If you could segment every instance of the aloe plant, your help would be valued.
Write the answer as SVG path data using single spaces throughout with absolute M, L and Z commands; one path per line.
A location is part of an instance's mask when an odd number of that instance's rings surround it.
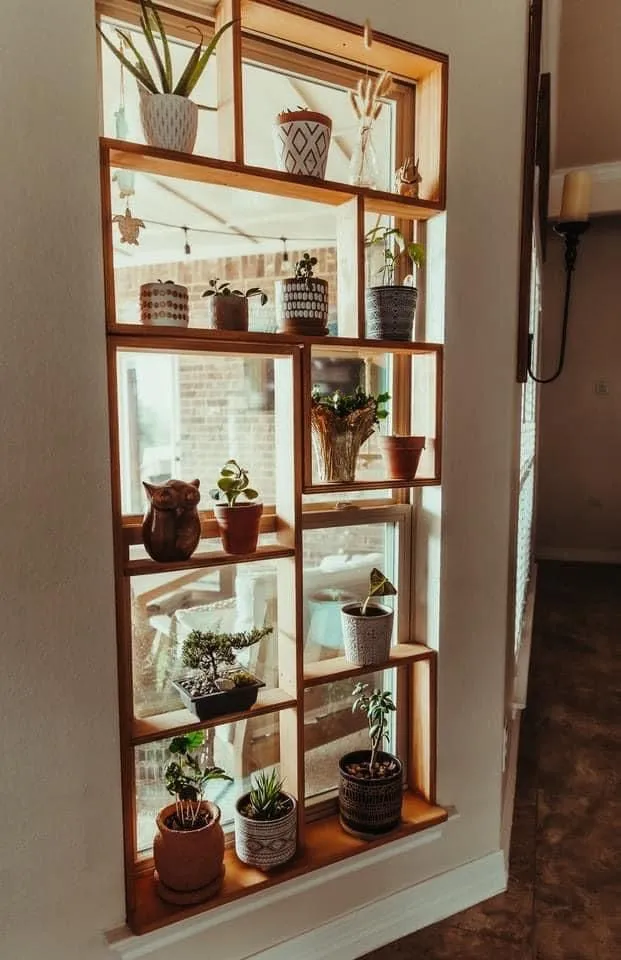
M 277 820 L 286 813 L 289 806 L 288 799 L 283 791 L 284 780 L 279 778 L 276 769 L 269 773 L 262 771 L 256 775 L 249 796 L 249 801 L 245 811 L 246 816 L 256 820 L 265 821 Z
M 139 84 L 152 94 L 173 94 L 188 98 L 198 83 L 223 33 L 234 24 L 232 20 L 224 24 L 214 35 L 210 42 L 204 47 L 204 37 L 199 30 L 200 41 L 193 50 L 185 67 L 178 81 L 174 83 L 170 44 L 157 7 L 151 0 L 140 0 L 140 26 L 154 61 L 159 79 L 159 83 L 138 50 L 129 32 L 116 28 L 116 33 L 135 57 L 135 64 L 109 39 L 98 24 L 97 28 L 103 40 L 122 65 L 135 77 Z

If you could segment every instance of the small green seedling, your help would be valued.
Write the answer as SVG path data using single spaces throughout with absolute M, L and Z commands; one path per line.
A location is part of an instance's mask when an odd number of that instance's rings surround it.
M 378 568 L 373 568 L 369 577 L 369 589 L 368 594 L 361 608 L 361 613 L 364 617 L 367 613 L 367 609 L 371 600 L 376 597 L 395 596 L 398 591 L 385 575 Z
M 249 299 L 256 296 L 260 296 L 260 301 L 262 307 L 268 302 L 268 296 L 261 288 L 255 287 L 249 288 L 246 292 L 236 289 L 231 289 L 230 282 L 224 282 L 220 283 L 219 278 L 209 280 L 209 288 L 203 292 L 202 297 L 220 296 L 225 297 L 232 296 L 244 299 Z
M 242 495 L 248 500 L 255 500 L 258 496 L 258 492 L 249 486 L 248 470 L 240 466 L 234 459 L 226 461 L 220 472 L 220 477 L 217 483 L 217 488 L 210 490 L 210 496 L 217 501 L 227 500 L 229 506 L 235 506 L 237 500 Z
M 372 777 L 374 771 L 377 754 L 381 751 L 383 740 L 389 741 L 389 715 L 396 710 L 390 691 L 381 691 L 375 688 L 369 695 L 364 692 L 369 688 L 367 683 L 358 683 L 355 687 L 353 693 L 355 699 L 351 709 L 353 713 L 358 711 L 365 714 L 367 718 L 371 745 L 371 755 L 369 763 L 369 770 Z
M 249 817 L 256 820 L 265 821 L 277 820 L 285 814 L 289 807 L 289 800 L 283 792 L 284 780 L 279 778 L 275 768 L 270 774 L 262 770 L 255 778 L 249 796 L 249 802 L 244 812 Z

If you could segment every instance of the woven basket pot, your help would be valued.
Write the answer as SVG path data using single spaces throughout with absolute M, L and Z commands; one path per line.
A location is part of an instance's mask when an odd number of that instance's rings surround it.
M 139 85 L 140 117 L 145 139 L 150 146 L 187 153 L 193 153 L 196 140 L 198 125 L 198 106 L 186 97 L 173 94 L 152 94 Z
M 287 278 L 275 282 L 276 315 L 280 332 L 302 335 L 328 335 L 329 298 L 327 281 L 320 278 L 311 278 L 307 281 L 301 278 Z
M 140 314 L 142 324 L 146 325 L 187 327 L 189 320 L 189 308 L 188 291 L 186 287 L 178 284 L 170 283 L 151 282 L 140 285 Z
M 344 417 L 339 417 L 331 410 L 320 404 L 314 404 L 311 408 L 312 441 L 321 482 L 351 482 L 355 480 L 355 469 L 361 446 L 373 435 L 377 409 L 376 404 L 372 403 Z
M 279 819 L 271 821 L 258 821 L 244 815 L 240 810 L 248 804 L 249 794 L 244 795 L 237 801 L 235 811 L 235 848 L 237 857 L 243 862 L 263 870 L 268 870 L 279 866 L 289 861 L 295 855 L 297 847 L 297 801 L 288 793 L 284 795 L 292 801 L 292 809 Z
M 348 662 L 361 666 L 370 666 L 386 663 L 389 657 L 391 644 L 394 613 L 389 607 L 378 604 L 368 604 L 366 615 L 362 615 L 360 602 L 343 605 L 341 612 L 345 657 Z
M 397 771 L 390 777 L 374 780 L 365 780 L 354 776 L 346 771 L 347 764 L 370 761 L 370 750 L 348 753 L 339 760 L 339 817 L 341 825 L 346 832 L 363 839 L 371 839 L 397 828 L 401 821 L 401 814 L 403 793 L 402 786 L 403 774 L 401 761 L 389 754 L 378 753 L 378 760 L 391 759 L 397 766 Z
M 157 832 L 154 838 L 153 851 L 158 895 L 170 903 L 199 903 L 215 895 L 220 888 L 224 872 L 223 862 L 224 854 L 224 834 L 220 822 L 221 812 L 218 806 L 204 800 L 201 807 L 211 815 L 211 821 L 205 826 L 196 830 L 181 831 L 172 829 L 166 825 L 167 819 L 177 811 L 174 803 L 163 808 L 156 817 Z
M 393 436 L 380 436 L 379 441 L 380 449 L 386 465 L 389 479 L 414 480 L 422 453 L 425 447 L 426 438 L 422 436 Z
M 284 111 L 277 116 L 273 129 L 273 136 L 276 155 L 277 169 L 291 174 L 324 179 L 325 175 L 331 136 L 332 120 L 324 114 L 303 110 L 301 111 Z
M 387 285 L 367 287 L 365 295 L 366 311 L 366 336 L 370 339 L 401 341 L 410 341 L 412 337 L 417 298 L 417 288 L 409 286 L 394 286 Z
M 229 554 L 236 555 L 247 555 L 256 552 L 259 532 L 260 521 L 263 510 L 263 504 L 255 502 L 237 503 L 233 506 L 226 504 L 214 504 L 214 514 L 219 530 L 224 551 Z
M 216 330 L 247 331 L 249 323 L 248 301 L 245 297 L 231 296 L 213 296 L 205 298 L 207 303 L 207 328 Z

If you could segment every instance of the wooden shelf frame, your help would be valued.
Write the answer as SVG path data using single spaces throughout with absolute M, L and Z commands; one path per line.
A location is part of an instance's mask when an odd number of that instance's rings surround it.
M 435 652 L 422 644 L 415 643 L 403 644 L 396 644 L 391 647 L 389 659 L 382 663 L 369 666 L 358 666 L 349 662 L 343 657 L 337 657 L 305 664 L 304 669 L 304 688 L 309 689 L 336 680 L 351 678 L 374 672 L 378 672 L 395 668 L 399 668 L 417 661 L 429 659 L 435 657 Z

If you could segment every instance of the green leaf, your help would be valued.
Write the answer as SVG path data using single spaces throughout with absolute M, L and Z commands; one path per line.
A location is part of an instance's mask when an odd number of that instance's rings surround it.
M 173 83 L 172 60 L 167 36 L 157 8 L 151 1 L 149 4 L 158 29 L 163 48 L 166 80 L 169 91 L 172 91 Z
M 233 25 L 234 21 L 232 20 L 225 24 L 217 31 L 209 44 L 201 55 L 199 47 L 199 57 L 197 61 L 193 63 L 188 75 L 185 80 L 185 88 L 186 92 L 181 95 L 189 96 L 200 79 L 206 67 L 208 62 L 224 32 Z
M 369 596 L 393 596 L 397 594 L 397 590 L 384 574 L 376 568 L 373 568 L 370 575 L 369 582 Z
M 221 470 L 221 476 L 224 477 L 232 477 L 235 475 L 234 471 L 228 468 L 224 467 Z
M 258 491 L 248 487 L 243 491 L 246 498 L 250 500 L 255 500 L 258 496 Z
M 182 74 L 178 82 L 173 91 L 176 95 L 188 97 L 192 88 L 189 87 L 190 79 L 202 53 L 202 35 L 199 43 L 194 49 Z
M 201 747 L 205 741 L 205 737 L 203 731 L 194 731 L 192 732 L 188 732 L 185 736 L 188 750 L 195 750 Z
M 144 69 L 142 71 L 139 66 L 134 65 L 109 39 L 99 25 L 96 25 L 97 30 L 107 46 L 123 66 L 148 90 L 152 93 L 157 93 L 158 89 L 145 63 L 141 58 Z
M 159 73 L 162 87 L 162 93 L 170 93 L 171 89 L 167 81 L 167 77 L 164 65 L 157 46 L 149 20 L 149 13 L 144 1 L 145 0 L 141 0 L 141 8 L 144 14 L 140 16 L 140 22 L 142 30 L 152 55 Z
M 218 488 L 223 491 L 226 492 L 230 491 L 235 485 L 235 481 L 229 477 L 221 477 L 217 483 Z

